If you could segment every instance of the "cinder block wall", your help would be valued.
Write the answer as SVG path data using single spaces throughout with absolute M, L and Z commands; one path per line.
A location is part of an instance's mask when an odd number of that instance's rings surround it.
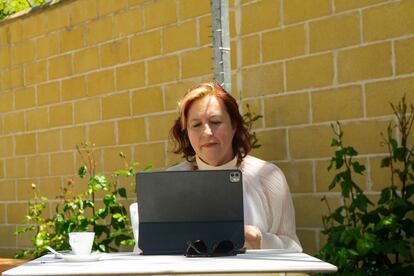
M 0 256 L 9 256 L 30 243 L 30 236 L 17 237 L 12 234 L 23 222 L 27 201 L 32 196 L 31 183 L 37 183 L 42 194 L 54 199 L 67 179 L 74 176 L 80 161 L 74 146 L 83 141 L 92 141 L 97 145 L 98 171 L 108 173 L 123 166 L 116 153 L 123 151 L 129 159 L 139 161 L 141 168 L 150 163 L 157 168 L 165 168 L 180 160 L 169 152 L 168 131 L 176 114 L 176 101 L 193 83 L 212 79 L 210 0 L 64 0 L 50 7 L 0 23 Z M 327 210 L 320 200 L 326 194 L 334 208 L 339 202 L 338 191 L 327 192 L 333 174 L 326 171 L 332 151 L 329 146 L 332 135 L 330 123 L 338 119 L 343 122 L 346 141 L 359 149 L 361 162 L 367 166 L 367 174 L 357 179 L 374 199 L 387 182 L 387 174 L 379 169 L 379 163 L 386 150 L 380 146 L 380 134 L 392 118 L 388 102 L 398 100 L 404 94 L 414 103 L 414 1 L 358 0 L 231 0 L 230 6 L 233 94 L 239 99 L 242 109 L 248 103 L 255 112 L 265 117 L 255 126 L 262 147 L 252 154 L 280 165 L 286 175 L 293 195 L 299 236 L 306 252 L 313 255 L 323 243 L 321 216 Z M 79 191 L 85 184 L 76 179 Z M 129 203 L 135 199 L 131 191 Z

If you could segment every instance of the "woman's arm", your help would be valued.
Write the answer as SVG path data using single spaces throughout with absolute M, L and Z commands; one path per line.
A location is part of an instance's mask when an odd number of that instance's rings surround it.
M 262 233 L 261 248 L 277 248 L 290 249 L 301 252 L 302 248 L 296 234 L 295 216 L 295 212 L 291 195 L 287 182 L 283 173 L 278 167 L 272 165 L 272 169 L 268 176 L 263 178 L 263 184 L 264 192 L 268 200 L 270 214 L 268 214 L 269 220 L 269 231 Z

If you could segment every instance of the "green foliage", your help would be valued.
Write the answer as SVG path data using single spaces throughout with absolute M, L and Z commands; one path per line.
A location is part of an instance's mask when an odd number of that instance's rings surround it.
M 28 232 L 34 232 L 32 240 L 34 248 L 25 250 L 15 255 L 15 259 L 30 256 L 35 258 L 47 253 L 46 246 L 50 246 L 58 250 L 69 250 L 68 233 L 75 231 L 95 231 L 93 250 L 104 252 L 117 252 L 120 245 L 134 245 L 131 227 L 126 209 L 119 200 L 128 198 L 126 188 L 119 186 L 120 177 L 131 178 L 133 187 L 136 163 L 129 165 L 124 154 L 119 153 L 124 163 L 124 169 L 114 172 L 109 179 L 103 174 L 96 173 L 96 166 L 93 145 L 83 142 L 77 149 L 83 163 L 78 170 L 78 177 L 87 179 L 86 191 L 75 196 L 71 193 L 75 183 L 71 178 L 62 190 L 62 194 L 57 197 L 57 203 L 53 214 L 48 218 L 45 213 L 48 206 L 48 199 L 39 195 L 36 185 L 32 184 L 34 192 L 34 199 L 29 201 L 29 213 L 25 219 L 29 226 L 19 229 L 16 233 L 17 235 Z M 102 196 L 102 200 L 95 199 L 98 193 Z
M 353 147 L 343 145 L 343 133 L 339 123 L 332 127 L 335 133 L 335 137 L 332 141 L 331 146 L 336 148 L 335 155 L 331 160 L 328 170 L 335 168 L 336 174 L 329 187 L 330 191 L 338 185 L 341 191 L 342 203 L 336 210 L 332 211 L 325 196 L 322 200 L 328 205 L 329 214 L 323 217 L 324 228 L 323 232 L 327 237 L 327 242 L 318 253 L 319 257 L 338 266 L 338 274 L 343 275 L 408 275 L 414 271 L 412 251 L 414 247 L 414 222 L 412 218 L 414 207 L 412 196 L 414 192 L 414 145 L 408 145 L 410 134 L 414 120 L 414 108 L 412 104 L 409 111 L 404 97 L 397 106 L 391 105 L 396 117 L 396 122 L 389 125 L 386 134 L 382 134 L 384 144 L 388 149 L 388 155 L 381 161 L 381 167 L 389 169 L 391 173 L 390 185 L 383 189 L 377 204 L 372 203 L 353 179 L 354 174 L 364 174 L 365 166 L 354 160 L 358 153 Z
M 257 148 L 261 147 L 261 144 L 258 143 L 258 139 L 256 135 L 256 132 L 252 131 L 254 123 L 264 117 L 261 115 L 257 115 L 253 112 L 250 109 L 250 108 L 249 104 L 246 104 L 246 107 L 247 111 L 243 114 L 244 124 L 250 134 L 251 144 L 252 144 L 252 148 Z
M 43 0 L 0 0 L 0 20 L 8 16 L 23 10 L 30 8 L 36 7 L 41 5 L 49 1 Z

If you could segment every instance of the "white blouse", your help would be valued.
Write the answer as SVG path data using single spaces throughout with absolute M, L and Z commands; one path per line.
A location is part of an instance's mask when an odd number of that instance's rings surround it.
M 243 175 L 244 203 L 244 219 L 246 225 L 253 225 L 259 228 L 262 233 L 262 239 L 261 248 L 290 249 L 301 253 L 302 248 L 296 234 L 295 217 L 295 213 L 290 191 L 283 173 L 276 165 L 248 155 L 244 158 L 239 167 Z M 217 167 L 211 166 L 205 163 L 200 159 L 196 157 L 196 164 L 185 161 L 166 170 L 190 170 L 194 169 L 195 165 L 201 170 L 216 169 L 231 169 L 236 168 L 237 159 L 236 157 L 228 163 Z

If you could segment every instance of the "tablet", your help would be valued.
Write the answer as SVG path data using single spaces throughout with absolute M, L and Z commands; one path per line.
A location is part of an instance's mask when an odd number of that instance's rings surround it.
M 236 249 L 242 248 L 244 244 L 243 186 L 242 181 L 242 173 L 238 170 L 199 170 L 195 171 L 160 171 L 140 172 L 136 174 L 136 183 L 137 199 L 139 207 L 139 240 L 138 245 L 144 254 L 185 254 L 188 242 L 201 240 L 210 248 L 219 242 L 225 240 L 231 241 Z

